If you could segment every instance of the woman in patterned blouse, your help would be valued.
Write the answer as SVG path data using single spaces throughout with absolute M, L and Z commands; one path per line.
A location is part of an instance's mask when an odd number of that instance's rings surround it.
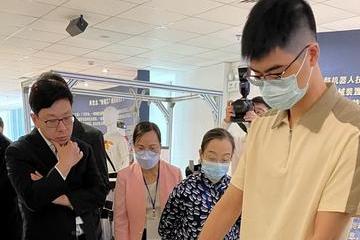
M 181 182 L 172 192 L 163 211 L 159 226 L 159 234 L 162 239 L 171 240 L 185 240 L 196 239 L 200 233 L 205 222 L 212 209 L 219 200 L 230 183 L 230 178 L 227 174 L 234 149 L 234 140 L 230 133 L 223 129 L 216 128 L 209 131 L 204 135 L 200 150 L 201 172 L 192 174 L 186 179 Z M 224 239 L 230 240 L 239 239 L 240 223 L 240 219 L 232 227 Z

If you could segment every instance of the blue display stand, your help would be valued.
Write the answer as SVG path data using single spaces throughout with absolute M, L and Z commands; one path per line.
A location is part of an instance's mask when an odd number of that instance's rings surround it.
M 360 71 L 359 67 L 360 45 L 359 46 L 360 38 L 360 30 L 354 30 L 352 31 L 328 32 L 319 34 L 318 38 L 320 45 L 321 52 L 320 61 L 320 65 L 324 75 L 325 81 L 334 83 L 341 94 L 360 105 Z M 360 240 L 360 218 L 355 218 L 347 240 Z

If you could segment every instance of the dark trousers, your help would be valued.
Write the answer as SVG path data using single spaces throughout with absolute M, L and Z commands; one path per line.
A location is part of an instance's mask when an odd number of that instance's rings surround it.
M 78 235 L 77 240 L 86 240 L 85 234 L 83 234 L 79 236 Z

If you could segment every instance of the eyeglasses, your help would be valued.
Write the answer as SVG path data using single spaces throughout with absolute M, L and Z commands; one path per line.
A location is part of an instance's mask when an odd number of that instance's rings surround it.
M 74 116 L 68 116 L 60 119 L 53 119 L 42 121 L 45 123 L 46 127 L 51 128 L 57 128 L 59 125 L 61 121 L 65 126 L 67 126 L 71 125 L 74 121 Z
M 284 70 L 280 73 L 273 73 L 261 75 L 251 75 L 252 72 L 249 69 L 248 76 L 246 77 L 249 82 L 256 86 L 263 86 L 265 80 L 280 80 L 286 72 L 292 65 L 292 64 L 298 60 L 298 59 L 302 54 L 310 45 L 306 45 L 295 58 L 293 61 L 288 64 Z
M 224 159 L 219 159 L 215 156 L 211 154 L 204 154 L 205 159 L 215 162 L 222 163 L 229 163 L 231 161 L 231 157 L 230 156 L 228 157 L 222 158 Z

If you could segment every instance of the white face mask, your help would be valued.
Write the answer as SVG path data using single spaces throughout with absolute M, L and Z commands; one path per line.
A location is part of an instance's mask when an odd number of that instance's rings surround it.
M 280 110 L 286 110 L 290 109 L 298 102 L 303 98 L 307 91 L 309 86 L 309 81 L 312 75 L 313 67 L 311 67 L 310 73 L 306 83 L 305 87 L 301 89 L 298 85 L 298 75 L 302 68 L 305 62 L 308 53 L 307 51 L 302 64 L 297 73 L 277 80 L 270 80 L 264 81 L 263 85 L 259 87 L 262 95 L 266 103 L 270 105 L 272 108 Z
M 135 152 L 135 157 L 138 162 L 143 169 L 147 170 L 155 167 L 158 162 L 159 162 L 160 158 L 160 154 L 156 153 L 152 151 L 146 150 L 142 150 L 144 151 L 139 151 Z
M 209 180 L 215 183 L 221 180 L 227 173 L 229 169 L 230 163 L 219 163 L 206 160 L 203 159 L 201 163 L 202 164 L 201 169 L 201 170 Z

